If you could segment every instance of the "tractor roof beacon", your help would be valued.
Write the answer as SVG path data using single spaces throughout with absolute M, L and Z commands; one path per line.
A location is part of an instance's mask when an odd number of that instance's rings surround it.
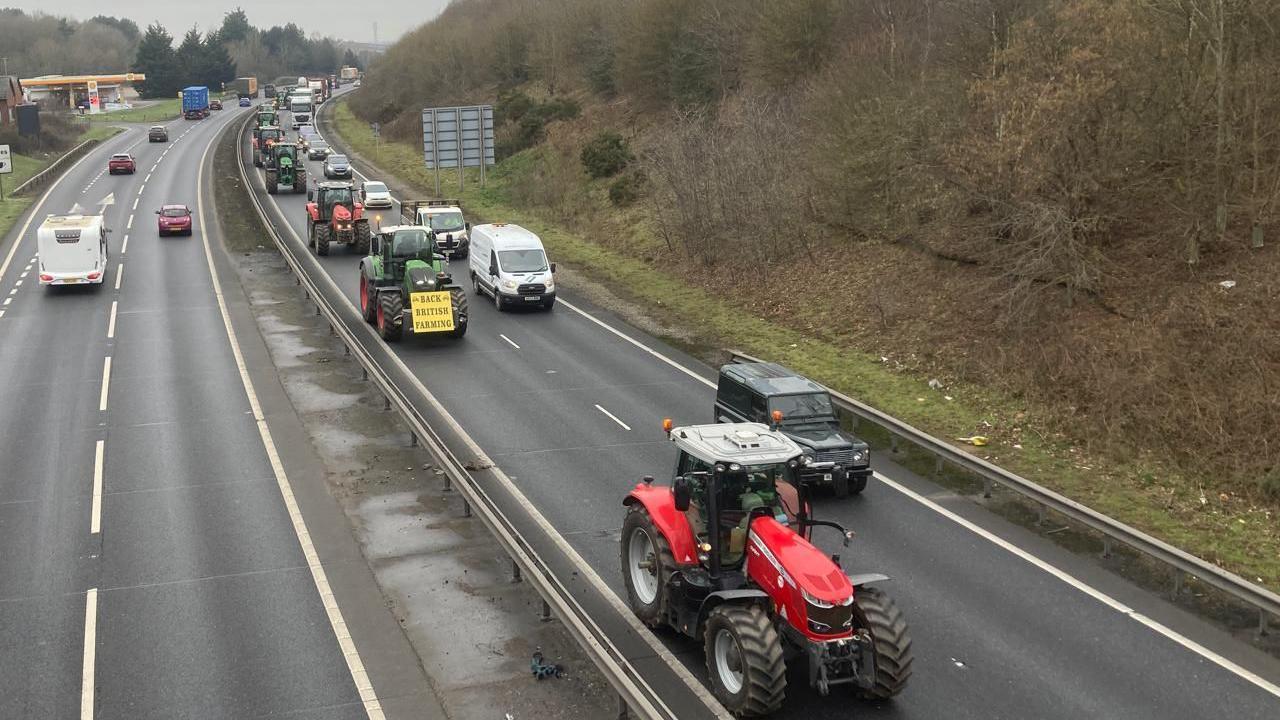
M 836 554 L 829 556 L 810 543 L 814 527 L 838 529 L 846 547 L 853 534 L 836 523 L 813 519 L 807 493 L 813 477 L 800 472 L 802 449 L 786 435 L 760 423 L 733 423 L 672 428 L 669 420 L 663 424 L 679 453 L 672 485 L 655 485 L 651 476 L 641 480 L 623 502 L 628 509 L 622 526 L 620 561 L 629 602 L 636 615 L 650 627 L 667 626 L 703 642 L 712 688 L 717 698 L 736 716 L 759 716 L 776 711 L 784 701 L 788 658 L 807 661 L 809 684 L 825 696 L 836 686 L 848 685 L 855 696 L 885 701 L 902 691 L 911 673 L 912 655 L 906 621 L 889 596 L 871 584 L 889 579 L 879 574 L 846 575 Z

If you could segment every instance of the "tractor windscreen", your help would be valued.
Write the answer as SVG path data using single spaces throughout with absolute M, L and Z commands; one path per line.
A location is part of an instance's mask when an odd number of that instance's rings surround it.
M 548 263 L 543 250 L 536 248 L 531 249 L 509 250 L 498 252 L 500 267 L 503 271 L 510 273 L 522 273 L 541 272 L 548 269 Z
M 391 244 L 393 258 L 417 258 L 422 252 L 430 253 L 432 249 L 432 241 L 425 230 L 411 229 L 395 231 Z
M 784 419 L 794 419 L 824 417 L 832 417 L 834 413 L 829 395 L 825 393 L 807 393 L 803 394 L 774 396 L 769 399 L 769 412 L 781 411 Z
M 349 205 L 353 204 L 353 194 L 351 189 L 347 188 L 328 189 L 325 193 L 325 200 L 330 209 L 338 204 Z

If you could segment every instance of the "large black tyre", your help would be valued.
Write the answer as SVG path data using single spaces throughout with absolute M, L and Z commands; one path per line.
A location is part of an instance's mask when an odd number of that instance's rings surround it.
M 265 171 L 264 181 L 268 194 L 273 195 L 277 193 L 278 186 L 277 173 L 272 168 Z
M 370 324 L 375 324 L 377 317 L 377 297 L 372 287 L 372 282 L 365 278 L 362 273 L 360 280 L 361 285 L 359 295 L 361 307 L 361 313 L 364 320 Z
M 316 254 L 320 256 L 327 256 L 329 253 L 329 248 L 331 236 L 331 227 L 327 224 L 317 224 L 315 227 L 315 246 Z
M 550 312 L 555 306 L 556 300 L 553 296 L 552 298 L 545 299 L 542 304 L 542 310 Z
M 665 623 L 668 599 L 668 580 L 676 564 L 667 539 L 656 529 L 648 512 L 642 504 L 636 503 L 629 507 L 622 526 L 620 548 L 620 561 L 629 605 L 638 619 L 651 627 L 658 627 Z M 647 567 L 641 563 L 650 563 Z
M 306 178 L 305 171 L 300 168 L 295 172 L 295 179 L 292 188 L 294 193 L 305 193 L 306 189 Z
M 867 689 L 860 689 L 857 694 L 862 698 L 880 700 L 889 699 L 899 694 L 905 686 L 912 672 L 912 643 L 905 618 L 889 596 L 877 588 L 863 586 L 855 590 L 854 620 L 857 625 L 868 629 L 872 635 L 876 669 L 874 686 Z
M 393 292 L 387 292 L 380 296 L 378 309 L 377 326 L 380 337 L 387 342 L 394 342 L 400 339 L 403 331 L 402 322 L 403 302 L 399 293 Z
M 455 339 L 463 337 L 466 333 L 469 320 L 468 304 L 468 300 L 464 291 L 460 288 L 449 288 L 453 306 L 455 327 L 449 334 L 450 337 Z
M 368 220 L 362 219 L 355 223 L 354 232 L 354 247 L 357 253 L 361 256 L 367 255 L 370 247 L 371 233 Z
M 851 480 L 849 484 L 849 492 L 852 494 L 859 494 L 866 489 L 868 482 L 868 475 L 863 475 Z
M 767 615 L 759 605 L 727 603 L 716 607 L 708 616 L 704 638 L 704 647 L 713 693 L 729 712 L 737 716 L 760 716 L 772 713 L 779 709 L 785 697 L 786 669 L 781 638 Z

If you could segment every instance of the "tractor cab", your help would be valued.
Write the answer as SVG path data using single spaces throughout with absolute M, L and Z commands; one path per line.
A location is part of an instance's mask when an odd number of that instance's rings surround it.
M 443 277 L 442 285 L 450 284 L 451 279 L 444 266 L 445 257 L 436 252 L 433 238 L 430 231 L 418 226 L 390 226 L 381 229 L 373 238 L 370 250 L 371 254 L 380 257 L 387 281 L 398 284 L 405 280 L 406 275 L 425 264 L 427 268 L 421 268 L 424 274 L 428 271 L 432 277 Z M 426 278 L 410 278 L 415 285 Z

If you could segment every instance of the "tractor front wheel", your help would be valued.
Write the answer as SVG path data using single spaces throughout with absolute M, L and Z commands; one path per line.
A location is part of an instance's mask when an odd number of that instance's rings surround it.
M 277 175 L 276 171 L 268 169 L 265 173 L 264 181 L 268 194 L 273 195 L 277 193 L 278 186 Z
M 631 506 L 624 520 L 621 535 L 621 567 L 629 604 L 637 618 L 650 627 L 658 627 L 664 623 L 668 598 L 668 579 L 675 566 L 675 561 L 666 538 L 656 529 L 648 512 L 642 504 L 637 503 Z
M 354 234 L 354 241 L 355 249 L 359 255 L 363 256 L 368 254 L 370 246 L 371 237 L 371 233 L 368 221 L 363 219 L 355 223 Z
M 316 254 L 320 256 L 327 256 L 329 253 L 329 247 L 331 236 L 331 227 L 326 224 L 317 224 L 315 227 L 315 244 Z
M 875 681 L 872 687 L 859 690 L 857 695 L 866 699 L 882 700 L 892 698 L 901 692 L 912 672 L 912 643 L 905 618 L 890 597 L 876 587 L 856 587 L 855 595 L 854 619 L 856 624 L 869 630 L 872 636 L 875 662 Z
M 449 332 L 449 336 L 454 339 L 460 338 L 464 336 L 467 330 L 468 320 L 468 301 L 464 291 L 460 288 L 449 288 L 453 307 L 454 319 L 454 329 Z
M 766 613 L 759 605 L 727 603 L 718 606 L 708 615 L 704 640 L 707 666 L 714 694 L 729 712 L 737 716 L 756 716 L 767 715 L 779 709 L 785 697 L 786 669 L 781 639 Z
M 361 312 L 363 319 L 370 324 L 374 324 L 377 318 L 377 308 L 375 305 L 375 298 L 371 288 L 371 283 L 362 276 L 359 295 Z
M 379 299 L 377 321 L 377 327 L 381 338 L 387 342 L 394 342 L 399 340 L 402 334 L 402 324 L 401 320 L 403 307 L 403 302 L 398 292 L 390 292 L 382 295 Z

